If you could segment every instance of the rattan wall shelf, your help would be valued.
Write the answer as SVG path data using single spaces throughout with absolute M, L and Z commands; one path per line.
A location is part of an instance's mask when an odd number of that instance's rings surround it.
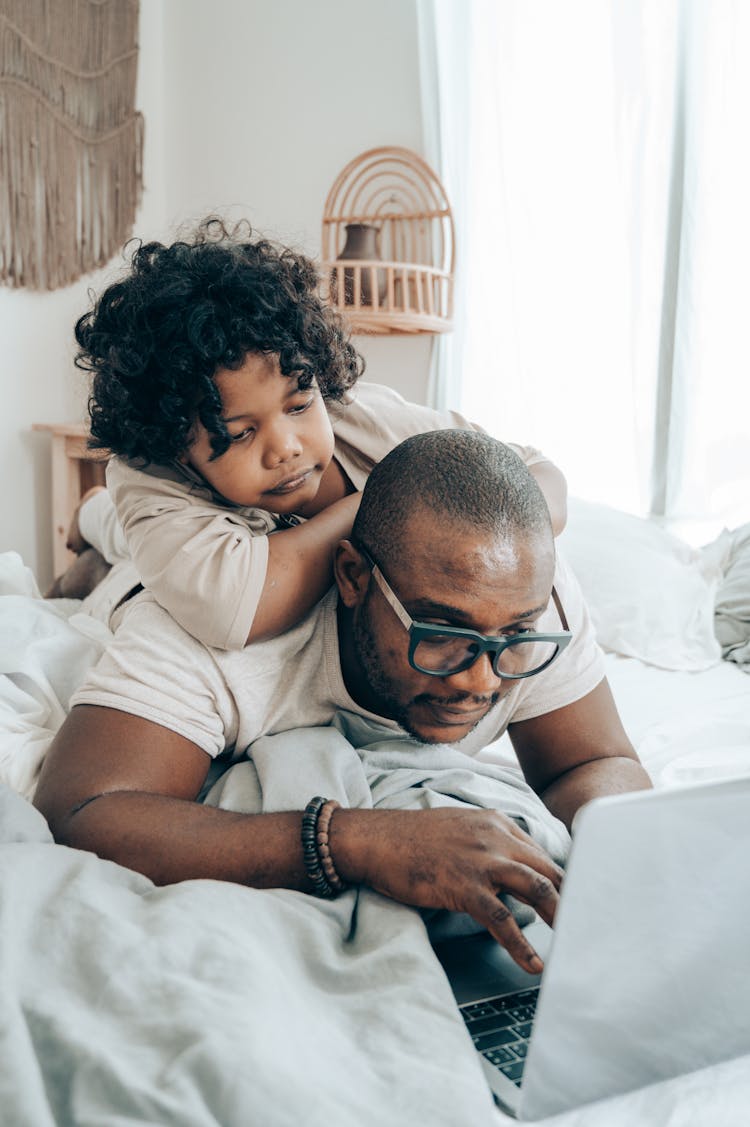
M 454 254 L 454 227 L 451 209 L 440 180 L 425 161 L 409 149 L 397 147 L 371 149 L 349 162 L 335 181 L 326 200 L 322 226 L 322 252 L 324 279 L 329 301 L 344 314 L 356 333 L 439 333 L 452 329 Z

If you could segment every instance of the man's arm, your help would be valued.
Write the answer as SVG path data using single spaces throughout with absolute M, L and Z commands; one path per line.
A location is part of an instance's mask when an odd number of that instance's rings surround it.
M 587 695 L 570 705 L 535 718 L 509 725 L 509 734 L 526 779 L 552 812 L 570 828 L 577 811 L 590 800 L 604 795 L 650 788 L 652 784 L 624 730 L 607 682 L 605 678 Z
M 117 710 L 83 705 L 74 708 L 53 742 L 41 773 L 34 803 L 47 818 L 57 842 L 91 851 L 142 873 L 159 885 L 197 878 L 226 880 L 261 888 L 282 887 L 311 892 L 304 865 L 301 842 L 301 812 L 249 815 L 204 806 L 195 801 L 207 774 L 210 757 L 191 741 L 150 721 Z M 542 964 L 497 894 L 507 891 L 536 909 L 548 923 L 552 923 L 563 873 L 534 841 L 505 816 L 491 811 L 449 808 L 423 811 L 336 810 L 329 834 L 332 855 L 341 879 L 350 884 L 366 884 L 405 904 L 468 912 L 498 940 L 525 969 L 537 974 Z

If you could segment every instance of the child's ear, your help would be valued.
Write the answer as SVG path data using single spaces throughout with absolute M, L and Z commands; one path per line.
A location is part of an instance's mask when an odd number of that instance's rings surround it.
M 336 548 L 334 556 L 334 573 L 340 596 L 345 606 L 351 609 L 359 605 L 363 602 L 369 584 L 370 570 L 362 555 L 349 540 L 344 539 L 340 541 Z

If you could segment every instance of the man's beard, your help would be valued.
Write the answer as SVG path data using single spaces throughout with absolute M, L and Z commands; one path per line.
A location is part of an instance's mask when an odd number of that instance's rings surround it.
M 370 686 L 378 701 L 377 711 L 381 715 L 395 721 L 410 735 L 421 743 L 436 742 L 426 740 L 414 727 L 410 720 L 411 709 L 416 705 L 439 699 L 439 703 L 445 706 L 462 702 L 469 698 L 470 694 L 460 693 L 445 697 L 433 697 L 429 694 L 421 694 L 404 702 L 399 695 L 399 682 L 394 678 L 389 677 L 383 668 L 371 624 L 369 609 L 371 595 L 368 594 L 354 617 L 352 631 L 355 653 Z M 491 698 L 490 709 L 497 703 L 501 693 L 494 693 Z M 472 730 L 485 717 L 481 717 L 472 726 Z M 466 738 L 467 732 L 460 739 Z M 461 742 L 447 740 L 451 743 Z
M 408 720 L 408 709 L 399 699 L 397 682 L 386 674 L 381 662 L 371 626 L 369 610 L 371 596 L 369 592 L 354 618 L 352 631 L 355 653 L 371 689 L 378 699 L 378 713 L 395 721 L 411 735 L 418 740 L 422 739 L 410 726 Z

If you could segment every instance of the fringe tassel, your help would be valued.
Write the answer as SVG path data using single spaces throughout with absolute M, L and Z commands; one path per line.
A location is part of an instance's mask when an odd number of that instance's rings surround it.
M 142 190 L 143 118 L 134 109 L 137 62 L 138 0 L 0 0 L 0 283 L 14 287 L 53 290 L 110 261 L 131 232 Z

